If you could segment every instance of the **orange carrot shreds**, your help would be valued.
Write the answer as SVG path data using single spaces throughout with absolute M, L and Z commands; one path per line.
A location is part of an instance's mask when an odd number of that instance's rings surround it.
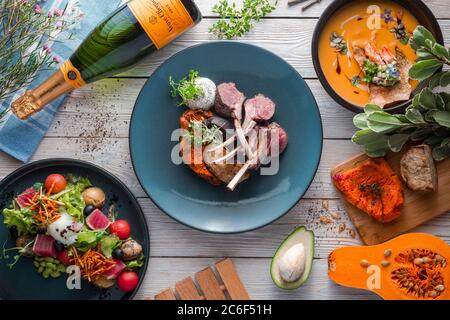
M 81 275 L 90 282 L 94 282 L 100 278 L 105 272 L 113 268 L 115 264 L 111 264 L 109 260 L 98 251 L 90 249 L 80 256 L 75 247 L 71 249 L 73 256 L 75 265 L 77 265 L 80 269 Z
M 50 224 L 54 222 L 61 217 L 59 210 L 60 207 L 65 205 L 64 203 L 57 201 L 39 193 L 36 193 L 33 197 L 28 204 L 30 209 L 35 213 L 33 217 L 39 227 L 46 227 Z
M 447 289 L 448 283 L 444 283 L 444 277 L 441 275 L 447 263 L 444 257 L 437 253 L 426 249 L 412 249 L 399 253 L 395 258 L 395 262 L 397 266 L 391 273 L 391 279 L 400 289 L 413 296 L 424 299 L 435 299 L 440 296 L 442 292 Z

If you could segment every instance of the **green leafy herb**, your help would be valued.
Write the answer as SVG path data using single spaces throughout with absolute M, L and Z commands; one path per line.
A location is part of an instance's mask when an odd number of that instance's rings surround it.
M 109 236 L 105 236 L 100 239 L 100 244 L 101 250 L 104 256 L 108 258 L 111 258 L 112 254 L 113 251 L 117 248 L 121 246 L 122 242 L 116 235 L 107 235 Z
M 352 139 L 354 143 L 364 146 L 366 153 L 372 157 L 384 156 L 388 151 L 399 152 L 408 141 L 419 141 L 432 146 L 434 159 L 439 161 L 450 157 L 450 94 L 443 92 L 436 92 L 431 90 L 438 86 L 447 87 L 450 83 L 450 71 L 445 71 L 432 75 L 445 64 L 450 64 L 448 56 L 448 49 L 438 44 L 430 32 L 420 25 L 414 32 L 411 42 L 411 46 L 420 53 L 417 63 L 411 68 L 410 73 L 411 78 L 419 80 L 425 80 L 432 76 L 429 83 L 429 87 L 425 88 L 413 98 L 412 103 L 406 110 L 404 114 L 391 115 L 375 105 L 366 105 L 364 113 L 354 116 L 354 125 L 361 130 L 355 133 Z
M 84 229 L 78 234 L 77 241 L 75 245 L 78 250 L 83 251 L 83 252 L 96 247 L 101 239 L 102 239 L 106 232 L 105 230 L 90 230 Z
M 10 228 L 15 227 L 19 235 L 28 234 L 36 234 L 36 226 L 35 222 L 33 218 L 33 212 L 28 208 L 5 208 L 3 211 L 3 222 L 6 226 Z
M 84 217 L 83 210 L 85 205 L 82 194 L 84 190 L 92 185 L 88 178 L 76 177 L 69 177 L 67 186 L 65 190 L 59 194 L 53 196 L 53 198 L 57 199 L 65 204 L 65 209 L 67 213 L 75 218 L 79 221 L 84 221 Z
M 198 71 L 190 70 L 188 76 L 182 78 L 178 83 L 172 78 L 174 77 L 169 77 L 169 84 L 171 88 L 171 93 L 173 97 L 179 96 L 181 99 L 180 106 L 185 105 L 189 100 L 193 100 L 203 96 L 203 92 L 201 88 L 196 85 L 196 80 L 199 76 Z
M 137 259 L 130 261 L 125 262 L 127 268 L 131 270 L 139 269 L 139 268 L 143 267 L 145 261 L 145 257 L 142 253 L 141 256 Z
M 230 39 L 242 36 L 252 30 L 254 23 L 259 21 L 274 10 L 275 10 L 278 0 L 244 0 L 242 7 L 240 9 L 234 2 L 230 4 L 227 0 L 221 0 L 213 6 L 212 11 L 219 15 L 219 19 L 208 31 L 221 39 Z
M 203 121 L 190 121 L 188 127 L 186 131 L 185 137 L 191 141 L 191 144 L 197 145 L 201 145 L 214 143 L 222 141 L 222 134 L 219 127 L 217 125 L 213 125 L 209 128 Z
M 360 75 L 356 75 L 352 77 L 351 80 L 351 84 L 354 86 L 356 86 L 360 84 L 360 80 L 361 80 L 359 76 Z
M 17 253 L 13 258 L 13 262 L 7 265 L 11 270 L 17 264 L 21 257 L 25 255 L 27 252 L 30 246 L 34 245 L 34 240 L 32 240 L 23 247 L 18 247 L 10 248 L 6 249 L 6 245 L 7 241 L 4 242 L 2 249 L 2 254 L 0 258 L 1 259 L 9 259 L 10 257 L 8 253 L 8 252 L 13 251 L 17 251 Z
M 334 32 L 332 32 L 330 38 L 330 46 L 335 49 L 335 51 L 343 55 L 346 55 L 348 52 L 348 47 L 346 42 L 343 36 L 338 35 L 338 33 Z
M 368 58 L 364 63 L 364 70 L 365 76 L 364 78 L 367 83 L 372 83 L 374 77 L 377 75 L 378 71 L 378 65 L 370 60 Z

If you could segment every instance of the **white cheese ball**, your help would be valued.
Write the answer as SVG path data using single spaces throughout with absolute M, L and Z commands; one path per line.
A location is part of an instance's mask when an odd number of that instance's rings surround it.
M 300 243 L 289 248 L 281 258 L 279 262 L 279 271 L 281 279 L 287 283 L 291 283 L 296 281 L 300 279 L 303 274 L 305 270 L 306 260 L 306 254 L 304 244 Z
M 60 218 L 54 222 L 47 226 L 47 230 L 48 234 L 58 241 L 62 243 L 67 246 L 74 244 L 76 242 L 78 234 L 81 230 L 83 225 L 79 222 L 74 219 L 73 217 L 66 213 L 62 213 Z
M 188 100 L 185 104 L 191 109 L 199 109 L 208 110 L 215 104 L 216 92 L 216 87 L 215 83 L 211 80 L 207 78 L 200 77 L 195 80 L 196 85 L 201 89 L 202 95 L 196 99 Z

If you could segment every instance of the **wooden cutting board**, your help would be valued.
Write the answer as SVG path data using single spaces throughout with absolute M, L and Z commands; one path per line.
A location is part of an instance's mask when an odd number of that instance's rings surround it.
M 196 282 L 190 277 L 184 279 L 176 283 L 174 292 L 170 287 L 155 295 L 155 300 L 250 300 L 249 295 L 239 276 L 232 260 L 228 258 L 221 261 L 215 264 L 216 270 L 216 274 L 210 266 L 196 273 L 195 278 Z
M 363 242 L 368 245 L 373 245 L 381 243 L 391 239 L 412 229 L 450 210 L 450 159 L 437 163 L 438 179 L 438 191 L 429 193 L 425 192 L 411 191 L 404 185 L 405 204 L 401 211 L 401 216 L 397 219 L 389 223 L 383 224 L 376 221 L 370 216 L 351 204 L 344 200 L 345 206 L 348 214 L 359 234 Z M 366 154 L 361 154 L 335 167 L 331 172 L 331 177 L 342 171 L 350 169 L 369 158 Z M 391 165 L 395 172 L 400 176 L 400 160 L 403 153 L 391 153 L 386 158 L 387 162 Z

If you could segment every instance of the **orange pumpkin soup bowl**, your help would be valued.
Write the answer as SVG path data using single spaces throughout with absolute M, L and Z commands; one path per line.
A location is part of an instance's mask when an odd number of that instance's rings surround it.
M 443 43 L 442 32 L 436 19 L 428 7 L 420 0 L 413 1 L 403 0 L 363 0 L 359 1 L 343 0 L 334 0 L 324 12 L 318 22 L 314 32 L 312 44 L 312 55 L 315 70 L 323 86 L 331 97 L 338 103 L 348 109 L 358 113 L 363 111 L 363 107 L 369 103 L 380 105 L 388 112 L 402 112 L 410 103 L 411 96 L 422 89 L 425 84 L 409 79 L 408 72 L 417 57 L 415 52 L 408 44 L 414 30 L 418 25 L 422 25 L 433 33 L 439 43 Z

